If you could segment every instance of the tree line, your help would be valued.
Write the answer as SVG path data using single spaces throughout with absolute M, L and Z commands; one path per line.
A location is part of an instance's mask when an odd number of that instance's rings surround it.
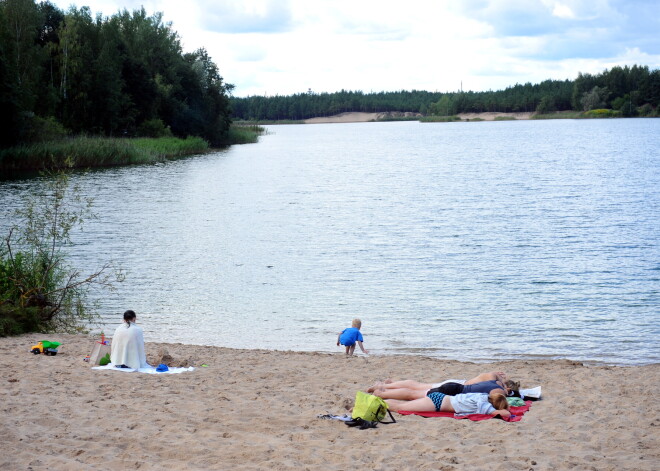
M 267 96 L 231 97 L 234 119 L 253 121 L 272 120 L 300 120 L 320 116 L 328 116 L 344 112 L 386 112 L 391 111 L 416 112 L 425 115 L 450 116 L 460 113 L 503 112 L 529 112 L 546 113 L 571 110 L 586 111 L 602 108 L 607 108 L 618 111 L 622 116 L 657 116 L 660 103 L 660 69 L 650 70 L 648 66 L 617 66 L 598 74 L 579 74 L 575 80 L 546 80 L 537 84 L 517 84 L 503 90 L 482 92 L 462 91 L 444 93 L 421 91 L 403 91 L 370 93 L 342 90 L 335 93 L 315 93 L 311 91 L 287 96 Z
M 231 122 L 229 96 L 233 86 L 224 82 L 216 65 L 203 47 L 191 53 L 183 53 L 178 35 L 169 24 L 163 23 L 161 13 L 148 16 L 143 8 L 131 12 L 124 10 L 108 17 L 98 14 L 94 16 L 88 7 L 71 7 L 64 12 L 48 1 L 37 3 L 33 0 L 0 0 L 0 148 L 59 136 L 68 133 L 116 137 L 127 136 L 200 136 L 214 146 L 225 144 Z

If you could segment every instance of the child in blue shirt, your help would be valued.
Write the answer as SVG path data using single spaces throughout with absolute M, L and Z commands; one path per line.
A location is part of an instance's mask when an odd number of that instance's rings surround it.
M 361 325 L 361 320 L 356 318 L 352 322 L 352 327 L 345 329 L 338 335 L 337 346 L 342 345 L 346 346 L 346 356 L 352 356 L 354 352 L 356 343 L 358 344 L 363 353 L 368 354 L 368 352 L 363 346 L 363 338 L 360 331 Z

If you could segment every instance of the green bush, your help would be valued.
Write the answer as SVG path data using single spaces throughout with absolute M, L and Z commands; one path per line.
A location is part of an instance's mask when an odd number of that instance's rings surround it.
M 559 111 L 561 112 L 545 113 L 537 113 L 532 115 L 530 119 L 577 119 L 584 118 L 583 112 L 577 111 Z
M 550 113 L 556 111 L 556 106 L 555 101 L 553 96 L 545 95 L 541 100 L 536 108 L 536 113 L 541 114 L 545 114 Z
M 648 103 L 646 103 L 639 108 L 638 111 L 639 116 L 646 117 L 654 116 L 654 111 L 653 106 Z
M 425 116 L 420 118 L 419 121 L 422 122 L 452 122 L 461 121 L 460 117 L 456 115 L 451 115 L 453 116 Z
M 24 114 L 22 118 L 22 127 L 23 131 L 21 137 L 22 142 L 29 143 L 35 143 L 58 140 L 65 138 L 69 133 L 64 126 L 57 121 L 54 117 L 43 118 L 32 114 Z
M 172 137 L 172 133 L 170 128 L 165 125 L 162 120 L 158 119 L 152 119 L 142 123 L 138 128 L 137 131 L 138 136 L 143 137 L 157 138 L 164 137 Z
M 16 307 L 7 303 L 0 306 L 0 337 L 6 336 L 19 335 L 24 333 L 37 332 L 46 332 L 50 330 L 48 325 L 42 322 L 39 309 L 35 307 L 27 308 Z
M 70 187 L 67 175 L 62 173 L 46 175 L 47 183 L 43 191 L 26 197 L 22 208 L 18 209 L 0 248 L 0 335 L 10 335 L 24 332 L 54 330 L 73 332 L 83 331 L 88 323 L 96 320 L 96 313 L 85 302 L 88 290 L 92 285 L 112 289 L 114 281 L 122 281 L 123 275 L 119 272 L 109 276 L 110 265 L 106 264 L 94 273 L 84 275 L 68 265 L 62 248 L 70 243 L 70 232 L 83 224 L 85 219 L 94 216 L 91 212 L 91 199 L 83 197 L 76 187 Z
M 609 109 L 594 109 L 584 112 L 584 116 L 588 118 L 607 118 L 620 117 L 622 112 Z

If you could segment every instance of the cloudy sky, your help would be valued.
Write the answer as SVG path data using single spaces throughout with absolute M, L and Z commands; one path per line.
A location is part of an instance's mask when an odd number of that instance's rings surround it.
M 62 8 L 89 6 L 93 12 L 109 16 L 125 8 L 131 11 L 143 5 L 149 15 L 159 11 L 179 35 L 185 52 L 205 46 L 226 81 L 235 85 L 235 96 L 290 94 L 308 91 L 331 92 L 343 89 L 369 91 L 418 90 L 440 91 L 497 89 L 524 82 L 537 83 L 546 79 L 574 79 L 578 72 L 598 73 L 615 65 L 648 65 L 651 69 L 660 68 L 660 0 L 357 0 L 55 0 L 51 2 Z

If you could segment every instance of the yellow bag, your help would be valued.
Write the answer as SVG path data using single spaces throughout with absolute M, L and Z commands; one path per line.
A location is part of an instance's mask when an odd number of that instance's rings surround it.
M 357 391 L 355 399 L 355 403 L 353 408 L 352 415 L 352 419 L 360 418 L 366 421 L 385 423 L 395 423 L 396 421 L 389 410 L 386 402 L 381 398 L 361 391 Z M 382 422 L 382 419 L 385 418 L 386 414 L 390 414 L 391 422 Z

